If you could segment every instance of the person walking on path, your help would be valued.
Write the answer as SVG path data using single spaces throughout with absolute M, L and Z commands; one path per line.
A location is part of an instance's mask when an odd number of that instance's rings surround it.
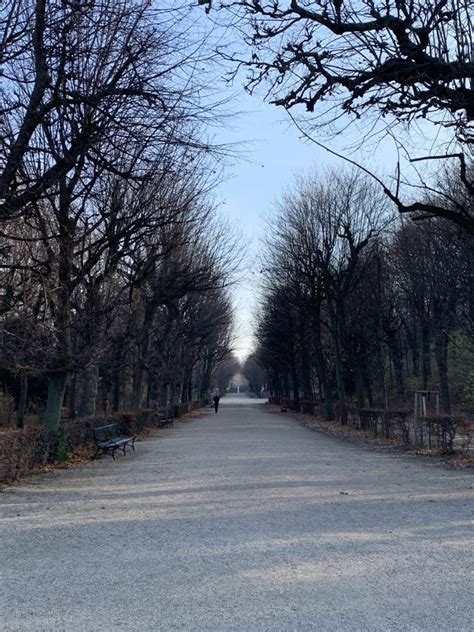
M 213 399 L 215 411 L 217 414 L 218 410 L 220 398 L 219 395 L 216 394 Z

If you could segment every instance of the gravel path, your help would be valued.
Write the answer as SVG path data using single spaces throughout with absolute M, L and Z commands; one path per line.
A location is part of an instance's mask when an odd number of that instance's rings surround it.
M 244 399 L 223 401 L 219 412 L 156 433 L 153 438 L 138 444 L 134 455 L 102 460 L 73 469 L 30 478 L 0 493 L 0 628 L 5 631 L 93 630 L 278 631 L 473 631 L 472 530 L 474 478 L 472 474 L 427 467 L 405 457 L 370 452 L 311 431 L 282 416 L 265 413 L 265 407 Z

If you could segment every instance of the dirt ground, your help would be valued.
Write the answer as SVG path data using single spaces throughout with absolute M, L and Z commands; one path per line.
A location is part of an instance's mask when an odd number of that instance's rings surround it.
M 294 419 L 303 426 L 320 433 L 364 446 L 369 449 L 385 452 L 397 453 L 416 458 L 419 462 L 459 469 L 474 469 L 474 452 L 444 455 L 435 450 L 416 450 L 395 440 L 389 440 L 365 431 L 356 429 L 349 425 L 342 426 L 338 421 L 327 421 L 321 418 L 290 411 L 282 413 L 279 405 L 267 404 L 266 406 L 270 412 L 287 416 Z

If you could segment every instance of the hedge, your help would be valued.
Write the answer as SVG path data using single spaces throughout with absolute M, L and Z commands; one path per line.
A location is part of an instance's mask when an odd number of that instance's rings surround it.
M 83 417 L 72 420 L 62 420 L 58 432 L 51 432 L 40 425 L 34 425 L 21 429 L 12 428 L 0 431 L 0 483 L 7 483 L 26 475 L 34 468 L 50 463 L 67 459 L 68 454 L 78 448 L 90 446 L 92 456 L 93 450 L 92 428 L 110 423 L 119 423 L 120 433 L 138 435 L 149 427 L 153 427 L 156 422 L 157 410 L 148 409 L 137 412 L 123 412 L 115 413 L 106 417 L 98 415 L 90 417 Z M 188 404 L 180 404 L 175 411 L 177 417 L 201 407 L 201 401 L 194 401 Z
M 443 416 L 414 419 L 407 410 L 389 410 L 370 408 L 359 409 L 354 407 L 347 408 L 348 416 L 348 423 L 355 428 L 381 436 L 387 439 L 393 439 L 416 448 L 423 448 L 436 449 L 442 453 L 448 454 L 456 450 L 469 450 L 474 438 L 474 424 L 461 418 L 453 416 Z M 311 415 L 317 414 L 318 406 L 316 402 L 303 400 L 298 403 L 295 399 L 270 396 L 269 403 L 281 406 L 282 410 L 294 410 Z

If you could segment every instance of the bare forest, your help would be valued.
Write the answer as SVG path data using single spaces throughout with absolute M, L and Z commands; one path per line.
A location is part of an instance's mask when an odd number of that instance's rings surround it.
M 216 211 L 213 192 L 219 177 L 220 150 L 209 141 L 208 121 L 217 114 L 204 77 L 197 74 L 196 65 L 205 62 L 202 44 L 186 33 L 180 7 L 160 8 L 159 3 L 102 0 L 84 3 L 50 0 L 9 0 L 0 9 L 1 116 L 0 207 L 0 413 L 2 424 L 22 426 L 41 422 L 52 434 L 59 432 L 61 419 L 112 415 L 121 410 L 154 409 L 171 416 L 175 406 L 208 397 L 216 366 L 230 352 L 233 317 L 229 290 L 236 265 L 236 244 Z M 221 246 L 220 234 L 227 233 L 225 248 Z
M 266 371 L 275 403 L 284 398 L 284 405 L 363 427 L 380 423 L 387 437 L 391 419 L 408 441 L 407 417 L 431 417 L 438 433 L 451 433 L 450 448 L 457 423 L 449 415 L 473 415 L 473 379 L 473 165 L 472 160 L 474 108 L 473 3 L 462 1 L 421 2 L 240 0 L 213 4 L 217 16 L 229 10 L 245 44 L 239 48 L 222 45 L 222 54 L 233 66 L 235 76 L 242 76 L 250 94 L 263 93 L 267 100 L 286 111 L 304 138 L 341 159 L 341 168 L 330 172 L 321 165 L 299 176 L 282 196 L 267 223 L 265 252 L 261 260 L 262 273 L 261 308 L 257 321 L 257 359 Z M 373 146 L 377 138 L 391 138 L 399 155 L 393 177 L 383 176 L 351 157 L 331 149 L 331 141 L 350 131 L 359 147 Z M 432 139 L 430 152 L 417 152 L 413 134 L 420 130 Z
M 273 393 L 277 396 L 319 402 L 326 419 L 333 419 L 336 413 L 344 424 L 348 407 L 394 409 L 412 408 L 414 390 L 439 392 L 438 414 L 449 415 L 453 410 L 473 412 L 472 388 L 474 372 L 472 338 L 473 310 L 472 237 L 451 224 L 436 218 L 417 223 L 399 219 L 387 199 L 366 176 L 354 171 L 309 174 L 301 178 L 281 200 L 276 211 L 276 222 L 269 231 L 266 248 L 262 305 L 257 331 L 259 360 L 267 369 Z
M 9 428 L 43 427 L 57 451 L 65 419 L 106 419 L 123 412 L 136 422 L 148 411 L 165 419 L 207 401 L 216 388 L 225 393 L 234 374 L 243 374 L 252 392 L 291 401 L 293 407 L 346 423 L 363 411 L 420 416 L 451 420 L 474 413 L 474 316 L 472 123 L 474 118 L 473 3 L 467 0 L 431 2 L 268 0 L 155 2 L 115 0 L 6 0 L 0 10 L 0 422 Z M 258 267 L 260 306 L 255 325 L 255 349 L 243 364 L 233 355 L 234 319 L 231 291 L 244 250 L 219 212 L 215 196 L 224 163 L 233 153 L 212 140 L 212 124 L 226 124 L 222 97 L 215 86 L 216 72 L 285 112 L 302 137 L 340 158 L 340 168 L 330 170 L 322 163 L 299 175 L 280 197 L 267 224 Z M 361 147 L 380 137 L 391 137 L 399 155 L 393 175 L 381 174 L 330 147 L 348 129 Z M 428 155 L 405 143 L 418 125 L 431 140 Z
M 0 5 L 0 425 L 1 629 L 21 632 L 51 630 L 203 631 L 442 632 L 472 630 L 472 540 L 474 448 L 474 0 L 1 0 Z

